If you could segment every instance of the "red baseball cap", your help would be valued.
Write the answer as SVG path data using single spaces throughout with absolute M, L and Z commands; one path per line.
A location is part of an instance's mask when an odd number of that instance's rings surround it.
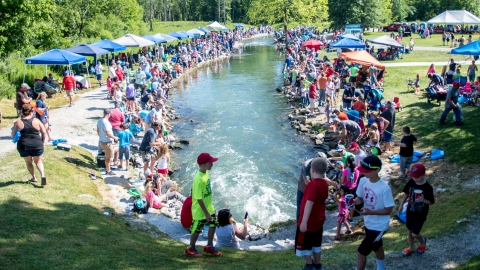
M 349 146 L 349 150 L 352 151 L 356 148 L 359 147 L 358 143 L 354 142 L 351 142 Z
M 214 157 L 213 157 L 208 153 L 201 153 L 197 158 L 197 163 L 200 165 L 202 165 L 209 162 L 214 162 L 218 160 L 218 158 Z
M 422 164 L 413 164 L 415 165 L 411 166 L 410 172 L 408 174 L 409 177 L 418 178 L 424 175 L 425 175 L 425 170 L 426 170 L 424 165 Z
M 358 167 L 358 170 L 362 173 L 369 173 L 375 170 L 381 169 L 382 165 L 382 163 L 380 159 L 376 156 L 370 155 L 366 157 L 361 161 L 361 166 Z

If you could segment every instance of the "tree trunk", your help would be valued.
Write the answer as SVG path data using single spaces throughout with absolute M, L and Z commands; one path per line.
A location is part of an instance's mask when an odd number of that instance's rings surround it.
M 284 28 L 285 44 L 285 49 L 287 48 L 288 44 L 288 22 L 287 7 L 284 7 L 284 17 L 283 24 Z M 285 59 L 287 56 L 285 52 L 285 54 Z
M 153 31 L 153 2 L 154 1 L 150 0 L 150 31 Z
M 164 21 L 167 21 L 167 10 L 166 1 L 168 0 L 163 0 L 164 15 L 163 17 Z

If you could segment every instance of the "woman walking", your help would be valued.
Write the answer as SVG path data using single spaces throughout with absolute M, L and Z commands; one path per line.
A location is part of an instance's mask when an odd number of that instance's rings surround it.
M 48 111 L 49 107 L 45 102 L 47 96 L 45 92 L 41 92 L 38 97 L 36 101 L 36 106 L 35 110 L 36 114 L 36 118 L 43 124 L 47 134 L 48 138 L 49 142 L 50 141 L 54 140 L 52 138 L 50 129 L 49 124 L 49 120 Z
M 44 151 L 44 144 L 46 140 L 46 131 L 44 126 L 33 114 L 34 111 L 30 104 L 24 104 L 21 108 L 21 118 L 16 121 L 12 131 L 12 136 L 13 138 L 17 131 L 20 131 L 21 136 L 17 143 L 17 149 L 21 157 L 25 160 L 28 170 L 32 177 L 29 181 L 33 182 L 37 182 L 33 165 L 34 162 L 41 176 L 41 184 L 46 186 L 47 182 L 44 172 L 44 167 L 41 158 Z

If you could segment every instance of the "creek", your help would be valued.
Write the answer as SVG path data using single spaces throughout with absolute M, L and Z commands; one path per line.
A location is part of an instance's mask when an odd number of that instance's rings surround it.
M 198 168 L 196 157 L 202 152 L 208 152 L 219 159 L 210 172 L 215 209 L 230 208 L 235 220 L 242 221 L 245 211 L 249 211 L 250 223 L 257 222 L 263 226 L 267 226 L 273 222 L 295 218 L 297 186 L 301 162 L 313 156 L 313 152 L 291 126 L 286 116 L 290 105 L 274 88 L 282 85 L 284 56 L 276 52 L 271 38 L 259 38 L 245 41 L 242 52 L 236 52 L 228 59 L 220 60 L 193 71 L 178 80 L 171 98 L 178 114 L 182 116 L 182 122 L 175 124 L 174 132 L 191 142 L 185 149 L 176 151 L 173 161 L 180 170 L 174 173 L 174 178 L 179 178 L 183 194 L 189 194 L 193 178 Z

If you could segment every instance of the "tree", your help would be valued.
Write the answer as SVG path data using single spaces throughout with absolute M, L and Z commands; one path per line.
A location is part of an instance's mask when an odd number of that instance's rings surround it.
M 416 10 L 414 6 L 412 6 L 409 0 L 392 0 L 392 9 L 391 7 L 392 15 L 392 19 L 395 21 L 399 22 L 403 22 L 407 19 L 406 18 L 414 14 Z
M 345 24 L 362 24 L 365 26 L 379 26 L 382 24 L 391 20 L 391 4 L 390 0 L 347 0 L 343 1 L 337 0 L 329 0 L 328 4 L 329 12 L 329 18 L 332 23 L 331 26 L 334 28 L 343 28 Z

